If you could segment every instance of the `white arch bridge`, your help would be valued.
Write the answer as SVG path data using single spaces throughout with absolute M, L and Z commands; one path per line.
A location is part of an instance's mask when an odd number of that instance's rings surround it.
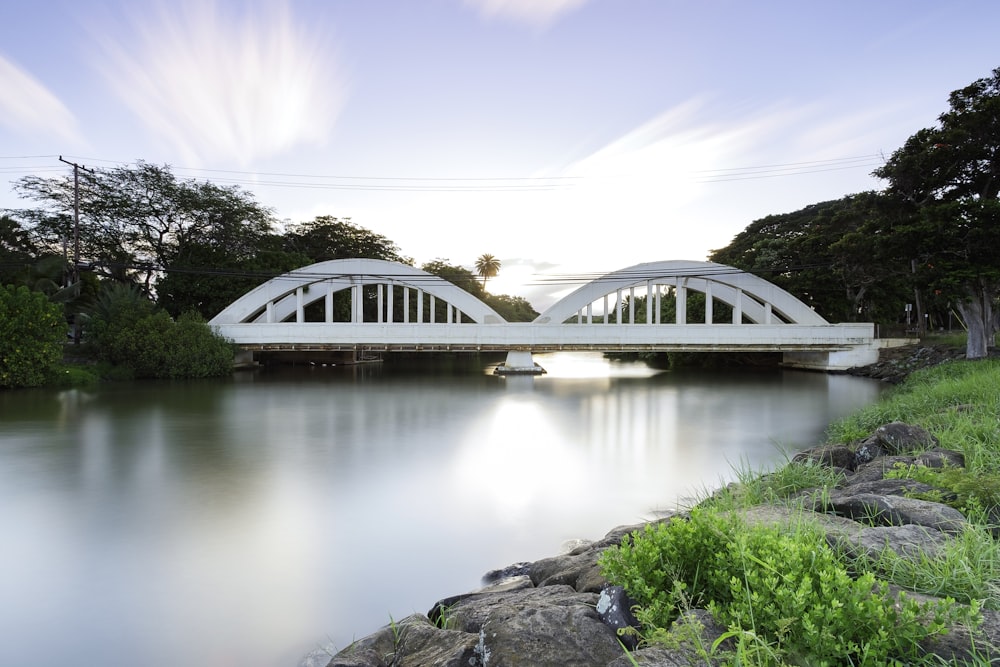
M 344 259 L 318 263 L 275 277 L 239 298 L 209 322 L 218 333 L 233 341 L 247 355 L 263 352 L 349 352 L 362 354 L 397 351 L 507 351 L 510 370 L 532 369 L 530 352 L 565 350 L 625 351 L 750 351 L 781 352 L 786 365 L 826 370 L 839 370 L 874 362 L 879 356 L 872 323 L 831 324 L 786 291 L 760 278 L 721 264 L 691 261 L 664 261 L 641 264 L 604 275 L 576 289 L 529 323 L 507 322 L 488 305 L 448 281 L 408 265 L 372 259 Z M 667 299 L 673 302 L 675 314 L 671 322 L 661 321 L 661 307 Z

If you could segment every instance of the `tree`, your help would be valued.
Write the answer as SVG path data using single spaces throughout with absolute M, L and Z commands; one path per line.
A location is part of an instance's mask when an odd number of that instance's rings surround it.
M 491 254 L 483 254 L 475 261 L 475 268 L 478 275 L 482 277 L 484 290 L 488 278 L 494 277 L 498 274 L 501 267 L 501 262 Z
M 449 260 L 440 258 L 424 264 L 420 268 L 429 273 L 439 276 L 471 294 L 481 300 L 485 300 L 486 292 L 473 273 L 464 267 L 450 264 Z
M 508 322 L 530 322 L 540 315 L 527 300 L 522 297 L 503 294 L 497 295 L 487 294 L 483 300 Z
M 156 280 L 192 245 L 211 247 L 231 258 L 234 263 L 254 255 L 260 240 L 272 232 L 273 214 L 271 210 L 256 203 L 250 194 L 236 187 L 223 187 L 211 183 L 177 179 L 167 166 L 157 166 L 140 161 L 131 166 L 89 170 L 80 174 L 80 223 L 78 228 L 82 261 L 91 264 L 99 274 L 120 282 L 138 281 L 149 295 L 154 293 Z M 46 178 L 29 176 L 16 181 L 14 188 L 20 196 L 39 203 L 39 208 L 19 210 L 20 216 L 29 223 L 47 250 L 55 251 L 74 234 L 72 218 L 75 190 L 72 177 Z M 183 267 L 189 269 L 205 269 L 207 275 L 213 267 Z
M 950 300 L 963 319 L 968 331 L 967 359 L 984 358 L 998 329 L 997 302 L 1000 290 L 1000 216 L 1000 67 L 989 76 L 949 94 L 949 110 L 938 116 L 938 126 L 918 130 L 874 174 L 890 182 L 886 192 L 896 215 L 888 218 L 880 231 L 893 245 L 899 257 L 910 261 L 917 284 Z
M 25 274 L 29 271 L 37 252 L 27 229 L 16 219 L 7 215 L 0 215 L 0 285 L 21 284 Z
M 712 252 L 710 260 L 747 271 L 774 283 L 798 297 L 828 319 L 835 321 L 874 321 L 897 318 L 907 297 L 904 275 L 910 273 L 908 264 L 882 256 L 876 249 L 869 228 L 873 219 L 881 215 L 880 197 L 877 193 L 866 192 L 808 206 L 792 213 L 771 215 L 753 222 L 735 237 L 729 246 Z
M 308 257 L 313 263 L 338 259 L 358 258 L 379 259 L 411 264 L 412 260 L 401 255 L 398 246 L 388 238 L 354 224 L 349 218 L 340 219 L 327 215 L 315 217 L 312 221 L 291 226 L 284 235 L 285 251 Z
M 62 345 L 68 330 L 62 309 L 40 293 L 32 291 L 24 286 L 0 286 L 0 388 L 42 386 L 62 359 Z

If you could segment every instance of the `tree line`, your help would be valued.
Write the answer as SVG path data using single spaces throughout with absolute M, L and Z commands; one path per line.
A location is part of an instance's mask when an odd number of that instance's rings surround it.
M 997 67 L 992 74 L 948 95 L 948 110 L 941 114 L 935 126 L 918 130 L 873 173 L 888 184 L 883 190 L 857 193 L 785 214 L 771 215 L 751 223 L 727 247 L 713 251 L 709 259 L 751 272 L 775 283 L 804 300 L 830 321 L 871 321 L 890 327 L 908 324 L 915 332 L 957 325 L 967 330 L 967 358 L 985 357 L 1000 326 L 1000 199 L 1000 71 Z

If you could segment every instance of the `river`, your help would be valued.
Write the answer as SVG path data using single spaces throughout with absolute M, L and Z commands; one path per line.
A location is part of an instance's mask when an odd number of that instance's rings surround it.
M 636 523 L 733 478 L 733 467 L 771 468 L 795 450 L 821 442 L 826 424 L 878 399 L 882 384 L 857 377 L 791 371 L 658 373 L 637 362 L 611 362 L 594 353 L 535 355 L 549 373 L 537 378 L 492 376 L 483 360 L 246 371 L 224 380 L 108 384 L 93 391 L 0 391 L 0 666 L 43 667 L 77 664 L 98 667 L 295 667 L 305 653 L 321 645 L 342 646 L 412 612 L 426 612 L 437 599 L 474 589 L 487 570 L 557 554 L 565 540 L 599 538 L 616 525 Z

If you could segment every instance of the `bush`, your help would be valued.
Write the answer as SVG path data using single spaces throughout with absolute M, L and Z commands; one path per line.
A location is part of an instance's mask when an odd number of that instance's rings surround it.
M 116 287 L 103 294 L 88 321 L 87 332 L 95 346 L 98 359 L 114 366 L 129 368 L 134 378 L 196 378 L 225 375 L 232 371 L 233 350 L 230 344 L 215 334 L 197 314 L 182 315 L 176 322 L 163 310 L 159 309 L 132 289 Z
M 0 287 L 0 387 L 10 388 L 40 386 L 46 382 L 62 359 L 62 347 L 68 331 L 61 307 L 49 301 L 44 294 L 32 291 L 23 286 L 19 287 Z
M 695 509 L 688 521 L 678 519 L 648 527 L 602 555 L 600 563 L 609 581 L 623 586 L 638 604 L 637 615 L 648 637 L 662 636 L 686 606 L 707 607 L 738 643 L 750 638 L 773 659 L 796 664 L 823 664 L 882 665 L 915 658 L 919 640 L 940 632 L 956 621 L 973 622 L 977 609 L 966 610 L 947 600 L 921 604 L 902 595 L 895 597 L 889 594 L 888 585 L 869 573 L 854 578 L 836 553 L 827 545 L 821 532 L 806 524 L 794 528 L 744 525 L 733 515 Z

